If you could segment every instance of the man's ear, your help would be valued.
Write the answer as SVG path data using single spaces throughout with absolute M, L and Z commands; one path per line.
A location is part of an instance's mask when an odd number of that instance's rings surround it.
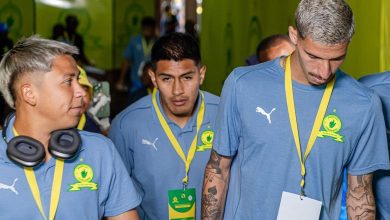
M 21 85 L 20 90 L 20 95 L 22 102 L 28 103 L 29 105 L 34 106 L 36 105 L 37 99 L 36 101 L 36 96 L 34 88 L 31 84 L 26 84 L 28 83 Z
M 148 74 L 153 84 L 156 89 L 158 88 L 156 80 L 156 75 L 153 69 L 151 68 L 148 69 Z
M 202 85 L 205 78 L 206 72 L 207 69 L 205 65 L 203 65 L 200 69 L 199 73 L 200 71 L 200 85 Z
M 295 46 L 297 45 L 298 37 L 298 33 L 297 29 L 291 26 L 288 27 L 289 36 L 292 42 Z

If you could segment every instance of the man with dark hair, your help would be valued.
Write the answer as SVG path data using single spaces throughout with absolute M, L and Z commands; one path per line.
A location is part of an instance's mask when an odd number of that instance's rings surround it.
M 342 193 L 341 186 L 344 168 L 348 173 L 347 210 L 349 219 L 375 219 L 375 202 L 372 190 L 372 173 L 377 170 L 390 168 L 385 126 L 379 97 L 339 69 L 346 56 L 349 43 L 354 33 L 354 19 L 351 7 L 343 0 L 301 0 L 295 14 L 296 28 L 289 26 L 289 35 L 296 48 L 290 56 L 277 59 L 259 65 L 234 69 L 225 82 L 216 121 L 216 129 L 211 156 L 206 168 L 202 201 L 202 219 L 272 219 L 285 220 L 338 219 L 340 215 Z
M 278 34 L 276 35 L 272 35 L 268 37 L 261 41 L 256 50 L 257 60 L 258 58 L 259 63 L 269 61 L 281 56 L 287 56 L 291 54 L 295 49 L 294 45 L 291 41 L 288 35 L 284 35 Z
M 5 54 L 0 64 L 0 90 L 9 106 L 15 109 L 15 114 L 10 114 L 2 131 L 2 137 L 0 141 L 0 219 L 100 219 L 105 216 L 109 220 L 139 220 L 135 207 L 142 201 L 129 177 L 118 153 L 110 140 L 102 135 L 75 130 L 83 111 L 83 97 L 87 94 L 78 82 L 79 70 L 73 56 L 78 54 L 77 48 L 62 42 L 45 39 L 35 36 L 19 40 L 13 48 Z
M 246 59 L 246 64 L 249 65 L 253 65 L 264 62 L 272 60 L 281 56 L 285 56 L 289 55 L 295 50 L 295 46 L 294 45 L 291 41 L 288 35 L 276 34 L 277 35 L 272 35 L 267 37 L 260 42 L 256 49 L 256 54 L 252 55 Z
M 151 53 L 152 69 L 148 72 L 155 87 L 153 94 L 144 97 L 127 108 L 115 118 L 110 129 L 109 137 L 114 141 L 125 163 L 130 175 L 135 181 L 141 192 L 143 199 L 138 211 L 142 219 L 200 219 L 200 202 L 204 169 L 212 147 L 214 119 L 219 101 L 218 97 L 198 89 L 205 79 L 206 67 L 201 62 L 201 58 L 199 48 L 196 42 L 191 36 L 181 33 L 173 33 L 165 35 L 155 42 Z
M 388 71 L 386 72 L 369 75 L 362 77 L 359 81 L 368 87 L 376 92 L 379 96 L 382 102 L 382 108 L 384 113 L 385 119 L 385 123 L 387 131 L 387 137 L 390 142 L 390 72 Z M 380 170 L 374 173 L 373 185 L 376 202 L 377 214 L 377 220 L 386 220 L 390 219 L 390 170 Z M 390 144 L 389 147 L 390 150 Z
M 141 23 L 142 31 L 139 35 L 132 37 L 124 52 L 124 60 L 122 64 L 120 75 L 116 87 L 119 90 L 126 90 L 127 87 L 126 84 L 130 84 L 129 92 L 130 94 L 138 89 L 142 88 L 142 85 L 140 77 L 142 72 L 143 63 L 150 61 L 150 57 L 151 49 L 155 41 L 155 29 L 156 23 L 154 18 L 147 16 L 142 19 Z M 125 83 L 126 75 L 129 75 L 130 83 Z

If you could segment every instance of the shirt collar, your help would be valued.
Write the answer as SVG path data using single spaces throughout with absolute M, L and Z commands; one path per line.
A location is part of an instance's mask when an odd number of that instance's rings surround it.
M 183 131 L 191 131 L 195 128 L 196 128 L 196 117 L 198 113 L 201 103 L 200 93 L 203 91 L 199 90 L 199 94 L 197 99 L 196 108 L 193 114 L 185 126 L 182 130 Z M 174 122 L 167 117 L 162 107 L 162 105 L 160 99 L 160 92 L 158 91 L 157 90 L 156 97 L 157 104 L 161 111 L 163 116 L 169 125 L 173 125 L 177 126 Z M 204 118 L 202 124 L 203 125 L 208 124 L 210 120 L 207 113 L 207 107 L 206 94 L 204 94 L 205 102 L 205 111 Z M 161 125 L 160 124 L 157 115 L 153 106 L 152 104 L 153 118 L 154 123 Z M 151 98 L 152 100 L 152 95 Z

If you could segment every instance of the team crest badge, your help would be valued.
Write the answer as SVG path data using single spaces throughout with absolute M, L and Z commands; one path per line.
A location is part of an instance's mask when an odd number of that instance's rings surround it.
M 333 114 L 329 114 L 331 115 L 328 115 L 324 118 L 322 123 L 324 130 L 320 131 L 319 132 L 317 136 L 322 138 L 326 137 L 330 137 L 334 139 L 335 141 L 343 143 L 343 136 L 338 133 L 341 129 L 342 127 L 342 123 L 339 117 Z
M 74 168 L 74 172 L 73 172 L 75 179 L 79 182 L 70 185 L 71 188 L 67 191 L 79 191 L 83 188 L 86 188 L 90 190 L 97 190 L 98 186 L 97 187 L 97 183 L 92 182 L 94 175 L 92 167 L 86 164 L 79 164 Z
M 214 135 L 214 132 L 211 130 L 205 130 L 201 135 L 201 137 L 202 145 L 198 146 L 197 147 L 196 151 L 201 152 L 208 150 L 210 150 L 212 147 L 212 143 Z

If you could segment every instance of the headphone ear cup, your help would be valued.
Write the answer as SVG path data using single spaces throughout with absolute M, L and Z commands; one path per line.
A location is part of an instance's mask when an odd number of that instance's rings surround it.
M 67 159 L 74 157 L 77 153 L 80 147 L 81 143 L 81 138 L 77 130 L 75 129 L 69 129 L 67 130 L 62 130 L 54 131 L 51 135 L 51 137 L 49 141 L 49 145 L 48 149 L 50 153 L 54 156 L 58 158 Z
M 16 163 L 26 167 L 33 167 L 39 164 L 43 161 L 45 157 L 45 153 L 44 146 L 38 141 L 30 137 L 26 136 L 18 136 L 11 139 L 7 145 L 7 149 L 6 153 L 9 158 Z

